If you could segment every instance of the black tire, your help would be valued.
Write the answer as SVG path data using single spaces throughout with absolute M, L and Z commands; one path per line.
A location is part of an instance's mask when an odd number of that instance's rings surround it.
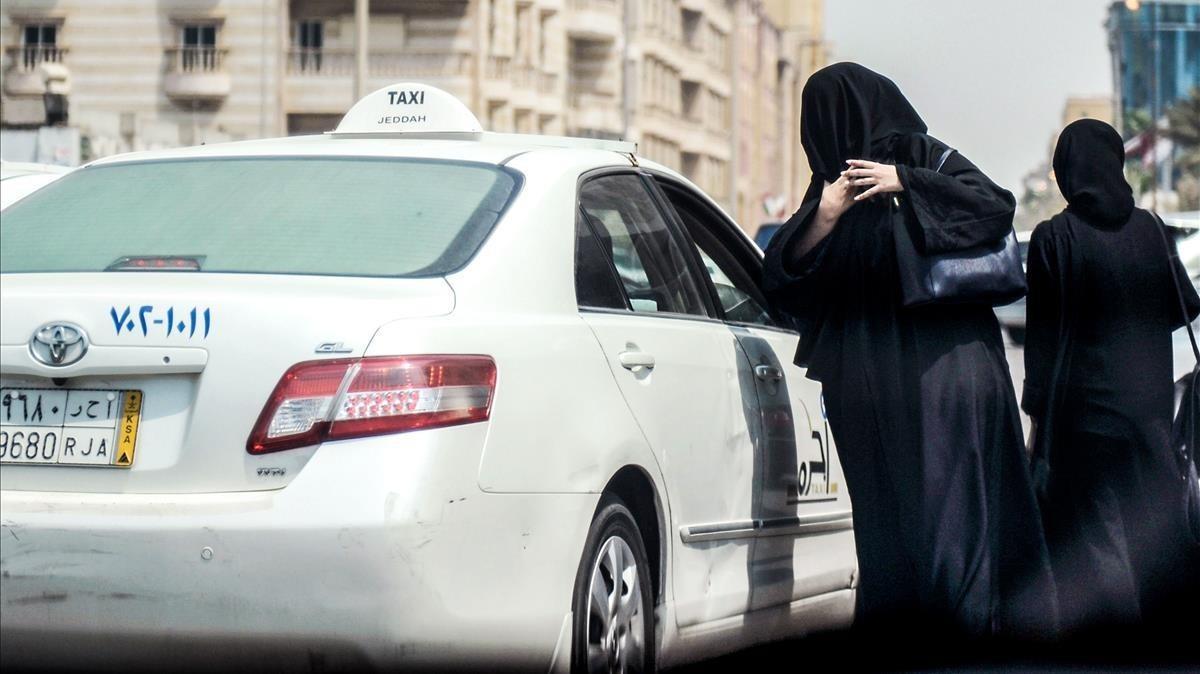
M 601 501 L 588 533 L 577 574 L 572 602 L 573 618 L 571 671 L 576 674 L 589 673 L 587 654 L 589 616 L 587 611 L 592 574 L 605 543 L 614 538 L 619 538 L 629 547 L 635 560 L 641 597 L 642 622 L 644 626 L 642 663 L 627 663 L 627 672 L 656 672 L 655 636 L 656 632 L 651 570 L 639 528 L 631 512 L 617 496 L 605 495 Z

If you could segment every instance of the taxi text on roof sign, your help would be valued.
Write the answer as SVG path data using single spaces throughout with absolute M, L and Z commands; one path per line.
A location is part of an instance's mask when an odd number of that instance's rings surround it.
M 617 152 L 633 156 L 637 150 L 636 143 L 604 139 L 497 133 L 484 132 L 479 121 L 463 103 L 447 92 L 432 86 L 418 83 L 404 82 L 384 87 L 362 98 L 345 115 L 332 135 L 350 138 L 363 136 L 386 137 L 431 137 L 499 143 L 578 149 L 593 149 Z
M 420 83 L 404 82 L 382 88 L 365 96 L 348 111 L 333 134 L 440 134 L 444 133 L 465 134 L 477 134 L 482 132 L 482 126 L 474 115 L 461 101 L 441 89 Z

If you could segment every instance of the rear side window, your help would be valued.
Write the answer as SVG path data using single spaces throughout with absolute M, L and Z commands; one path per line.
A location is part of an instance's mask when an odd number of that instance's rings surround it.
M 576 225 L 576 246 L 575 273 L 577 302 L 580 307 L 623 309 L 628 308 L 612 264 L 612 241 L 606 232 L 600 232 L 601 237 L 583 220 L 586 216 L 581 213 Z
M 682 248 L 665 221 L 639 176 L 630 174 L 615 174 L 592 179 L 584 184 L 580 193 L 580 207 L 583 215 L 599 237 L 610 242 L 612 260 L 633 310 L 643 312 L 661 312 L 707 316 L 707 310 L 701 296 L 700 285 L 688 265 Z
M 81 169 L 6 209 L 0 228 L 0 272 L 102 272 L 125 258 L 184 258 L 196 260 L 202 272 L 416 277 L 442 275 L 459 269 L 474 255 L 519 188 L 519 176 L 492 165 L 427 160 L 355 158 L 236 158 L 127 163 Z

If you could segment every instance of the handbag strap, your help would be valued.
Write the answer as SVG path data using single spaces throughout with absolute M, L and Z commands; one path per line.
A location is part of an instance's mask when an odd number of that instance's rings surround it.
M 1154 216 L 1159 226 L 1158 229 L 1165 246 L 1167 254 L 1169 275 L 1172 279 L 1184 324 L 1187 330 L 1193 353 L 1198 363 L 1200 363 L 1200 352 L 1187 310 L 1179 280 L 1176 271 L 1177 254 L 1173 252 L 1166 234 L 1166 225 L 1158 214 L 1154 212 Z

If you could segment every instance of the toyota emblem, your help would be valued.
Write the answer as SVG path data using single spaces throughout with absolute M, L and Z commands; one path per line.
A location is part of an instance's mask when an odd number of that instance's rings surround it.
M 52 367 L 60 367 L 73 364 L 78 361 L 85 355 L 89 344 L 86 332 L 80 327 L 74 324 L 62 322 L 57 322 L 44 325 L 35 331 L 29 343 L 29 347 L 32 357 L 39 362 Z

